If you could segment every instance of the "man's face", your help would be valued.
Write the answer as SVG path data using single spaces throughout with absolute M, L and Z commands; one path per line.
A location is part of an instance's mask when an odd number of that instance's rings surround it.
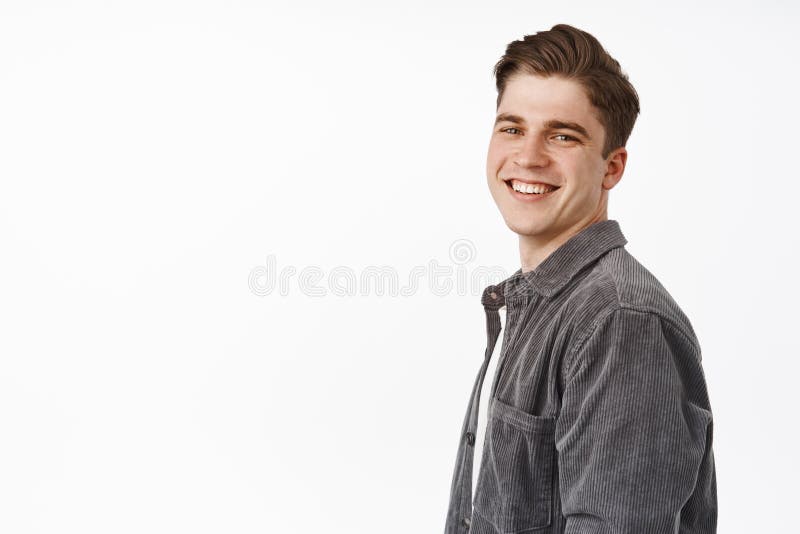
M 607 192 L 621 177 L 626 157 L 625 148 L 616 149 L 606 160 L 601 156 L 606 134 L 582 87 L 577 82 L 563 78 L 518 74 L 509 79 L 497 112 L 497 121 L 493 129 L 487 156 L 487 175 L 490 191 L 509 228 L 521 236 L 529 236 L 542 243 L 557 242 L 559 237 L 569 236 L 592 223 L 607 218 Z M 558 188 L 544 194 L 518 192 L 512 188 L 512 179 L 530 183 L 547 183 Z

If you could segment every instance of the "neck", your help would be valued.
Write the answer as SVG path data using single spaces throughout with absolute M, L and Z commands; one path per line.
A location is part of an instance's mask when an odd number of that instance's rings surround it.
M 569 239 L 590 225 L 607 219 L 606 213 L 601 213 L 596 216 L 579 222 L 568 229 L 560 232 L 554 235 L 519 235 L 519 243 L 521 266 L 522 272 L 526 273 L 535 269 L 549 256 Z

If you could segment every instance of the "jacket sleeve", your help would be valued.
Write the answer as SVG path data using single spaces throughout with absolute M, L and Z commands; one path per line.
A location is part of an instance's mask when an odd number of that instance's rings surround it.
M 654 313 L 619 308 L 598 321 L 577 347 L 565 377 L 561 411 L 556 426 L 556 446 L 559 458 L 559 487 L 566 534 L 649 534 L 716 531 L 716 493 L 713 454 L 711 449 L 712 417 L 697 343 Z

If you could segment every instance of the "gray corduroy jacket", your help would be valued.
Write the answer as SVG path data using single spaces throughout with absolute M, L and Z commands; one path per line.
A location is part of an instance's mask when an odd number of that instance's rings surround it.
M 716 478 L 712 445 L 713 423 L 698 341 L 687 317 L 659 281 L 623 247 L 627 242 L 615 219 L 592 224 L 570 238 L 533 270 L 523 274 L 521 269 L 502 282 L 485 288 L 482 299 L 487 321 L 487 349 L 473 388 L 459 441 L 444 534 L 518 534 L 527 533 L 608 534 L 715 533 L 717 520 Z M 472 470 L 481 386 L 501 328 L 499 309 L 506 306 L 505 332 L 489 400 L 487 427 L 474 499 L 472 495 Z

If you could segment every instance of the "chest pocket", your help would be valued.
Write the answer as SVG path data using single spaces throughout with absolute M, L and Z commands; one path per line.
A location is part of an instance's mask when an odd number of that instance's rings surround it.
M 475 512 L 489 521 L 503 534 L 518 534 L 549 527 L 552 522 L 553 467 L 555 452 L 555 418 L 535 416 L 493 398 L 487 423 L 487 433 L 473 505 Z

